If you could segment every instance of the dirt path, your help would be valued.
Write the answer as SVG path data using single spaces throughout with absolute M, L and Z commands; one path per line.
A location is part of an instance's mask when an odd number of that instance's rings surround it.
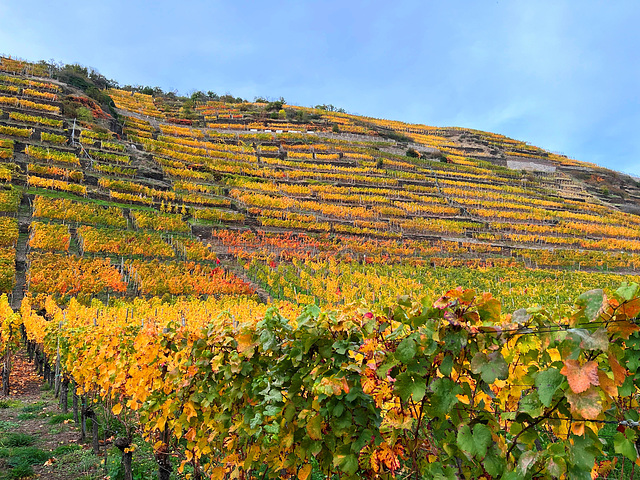
M 74 422 L 72 412 L 63 414 L 53 393 L 37 374 L 22 349 L 14 356 L 10 380 L 10 396 L 0 398 L 0 478 L 32 478 L 53 480 L 90 479 L 103 478 L 104 474 L 99 467 L 101 459 L 92 453 L 90 446 L 79 443 L 80 435 L 79 429 Z M 31 477 L 20 477 L 28 473 Z

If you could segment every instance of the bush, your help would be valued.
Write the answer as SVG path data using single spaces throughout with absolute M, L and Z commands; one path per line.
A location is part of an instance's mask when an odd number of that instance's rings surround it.
M 77 108 L 77 118 L 82 121 L 92 122 L 94 118 L 93 115 L 89 109 L 83 106 Z
M 406 153 L 406 155 L 407 157 L 418 158 L 421 156 L 420 153 L 416 150 L 412 148 L 409 148 Z
M 282 101 L 275 101 L 273 102 L 269 102 L 266 107 L 267 112 L 268 111 L 276 111 L 276 112 L 282 109 L 284 102 Z

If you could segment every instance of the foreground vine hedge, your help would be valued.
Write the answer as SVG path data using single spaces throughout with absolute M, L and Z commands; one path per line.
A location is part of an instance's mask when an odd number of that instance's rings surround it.
M 264 306 L 249 300 L 182 301 L 170 306 L 143 300 L 117 307 L 84 307 L 72 301 L 64 312 L 50 300 L 42 317 L 25 300 L 20 314 L 29 340 L 38 344 L 51 359 L 59 352 L 62 373 L 77 381 L 78 392 L 106 402 L 112 413 L 124 422 L 135 421 L 154 446 L 162 479 L 174 464 L 180 469 L 189 464 L 196 478 L 309 478 L 315 462 L 322 471 L 345 478 L 482 478 L 489 479 L 562 478 L 591 479 L 593 475 L 605 475 L 623 457 L 640 464 L 637 451 L 640 338 L 636 317 L 640 311 L 640 292 L 637 284 L 623 284 L 610 299 L 602 290 L 592 290 L 578 297 L 572 317 L 556 319 L 540 306 L 505 314 L 496 298 L 460 288 L 448 292 L 431 305 L 402 297 L 394 307 L 376 313 L 361 305 L 346 306 L 342 311 L 323 311 L 312 305 L 300 311 Z M 615 432 L 609 443 L 601 434 L 605 428 Z

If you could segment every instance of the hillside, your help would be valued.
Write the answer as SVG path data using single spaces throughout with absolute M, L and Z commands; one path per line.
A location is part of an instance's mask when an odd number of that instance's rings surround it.
M 319 259 L 352 260 L 367 263 L 444 266 L 533 266 L 542 268 L 635 273 L 639 264 L 640 217 L 630 213 L 637 208 L 638 187 L 633 178 L 592 165 L 585 164 L 497 134 L 458 128 L 441 128 L 368 118 L 333 111 L 269 103 L 238 103 L 148 95 L 116 89 L 106 91 L 115 104 L 116 120 L 74 86 L 22 73 L 38 67 L 3 58 L 0 85 L 5 222 L 3 292 L 14 290 L 13 256 L 19 257 L 14 306 L 19 305 L 24 281 L 33 295 L 56 292 L 60 295 L 166 295 L 258 291 L 298 301 L 298 292 L 285 292 L 271 281 L 244 283 L 261 275 L 270 262 Z M 84 121 L 63 116 L 64 106 L 71 101 L 89 107 Z M 91 281 L 67 275 L 77 268 L 90 273 Z M 42 271 L 57 272 L 45 281 Z M 71 252 L 70 257 L 42 252 Z M 164 278 L 149 278 L 161 271 Z
M 0 292 L 8 295 L 1 341 L 9 353 L 20 327 L 56 390 L 75 381 L 78 394 L 105 406 L 104 444 L 109 433 L 125 459 L 135 431 L 153 446 L 161 480 L 168 479 L 174 461 L 198 478 L 201 470 L 212 478 L 300 478 L 342 472 L 345 478 L 391 478 L 398 472 L 429 478 L 532 478 L 534 464 L 551 477 L 584 478 L 634 461 L 632 427 L 638 429 L 637 407 L 638 285 L 640 259 L 640 184 L 630 176 L 562 156 L 498 134 L 455 127 L 435 127 L 350 115 L 327 105 L 310 108 L 278 102 L 252 102 L 200 92 L 186 98 L 147 88 L 121 88 L 91 72 L 0 58 Z M 619 435 L 605 437 L 598 437 L 601 428 L 618 428 Z

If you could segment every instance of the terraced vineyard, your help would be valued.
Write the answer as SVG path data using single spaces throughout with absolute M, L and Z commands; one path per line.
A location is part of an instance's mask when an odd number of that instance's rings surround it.
M 243 478 L 247 475 L 308 478 L 312 471 L 362 478 L 421 475 L 425 478 L 577 478 L 634 468 L 637 424 L 637 285 L 640 262 L 640 185 L 634 179 L 489 132 L 408 124 L 278 103 L 225 102 L 200 95 L 190 99 L 112 88 L 113 116 L 77 88 L 48 77 L 40 65 L 2 58 L 0 65 L 0 292 L 8 294 L 3 342 L 10 347 L 21 323 L 32 350 L 49 361 L 59 389 L 74 381 L 79 395 L 104 402 L 110 415 L 124 426 L 123 459 L 137 430 L 153 444 L 161 479 L 176 466 L 198 478 Z M 64 115 L 70 101 L 85 107 L 84 121 Z M 597 436 L 609 424 L 620 427 L 610 441 Z

